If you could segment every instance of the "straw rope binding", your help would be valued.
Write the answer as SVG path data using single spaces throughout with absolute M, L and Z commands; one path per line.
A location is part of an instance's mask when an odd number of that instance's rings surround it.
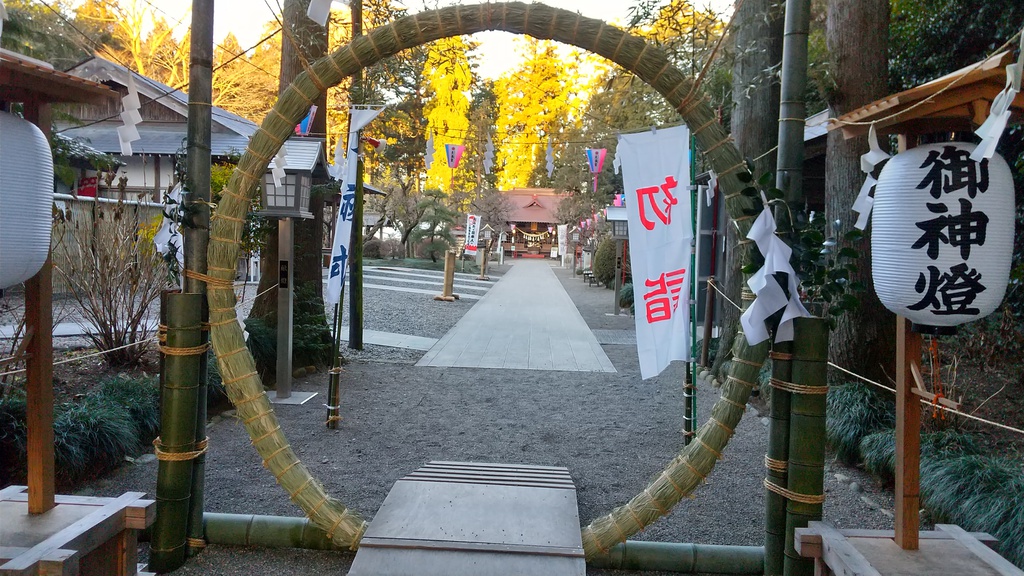
M 207 452 L 208 446 L 208 437 L 199 442 L 195 443 L 195 449 L 191 451 L 181 452 L 170 452 L 163 450 L 164 447 L 159 436 L 153 440 L 154 452 L 158 460 L 165 461 L 183 461 L 192 460 Z
M 763 485 L 769 490 L 789 500 L 806 504 L 823 504 L 825 501 L 825 495 L 810 495 L 794 492 L 770 482 L 767 478 L 763 480 Z
M 775 378 L 771 378 L 770 383 L 772 387 L 785 391 L 798 394 L 810 394 L 825 395 L 828 391 L 828 386 L 809 386 L 786 381 Z
M 766 455 L 764 460 L 766 468 L 773 471 L 781 473 L 788 473 L 788 461 L 783 460 L 779 460 L 771 458 Z

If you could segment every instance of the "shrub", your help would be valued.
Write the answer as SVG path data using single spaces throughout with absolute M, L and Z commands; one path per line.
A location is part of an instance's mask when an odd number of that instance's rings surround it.
M 635 315 L 635 306 L 633 284 L 631 283 L 626 283 L 621 288 L 619 296 L 619 305 L 623 308 L 629 308 L 631 313 Z
M 892 428 L 895 423 L 894 415 L 895 411 L 894 401 L 882 397 L 864 384 L 852 382 L 843 385 L 830 387 L 827 398 L 827 440 L 841 461 L 852 465 L 858 460 L 860 445 L 862 438 L 874 432 Z
M 595 255 L 593 265 L 593 271 L 597 281 L 608 287 L 613 283 L 615 274 L 615 241 L 607 237 L 599 246 Z
M 18 390 L 0 397 L 0 487 L 19 482 L 25 477 L 27 436 L 27 429 L 25 425 L 27 413 L 25 397 Z
M 382 257 L 382 241 L 377 238 L 371 238 L 364 243 L 363 250 L 363 257 L 367 259 L 378 259 Z
M 880 431 L 864 436 L 859 447 L 862 460 L 868 471 L 891 483 L 895 477 L 895 438 L 893 429 Z M 952 430 L 945 430 L 921 435 L 921 457 L 939 460 L 966 455 L 976 455 L 981 453 L 981 447 L 972 435 Z
M 384 240 L 381 246 L 381 257 L 394 259 L 404 257 L 405 253 L 404 248 L 400 240 L 392 238 Z
M 58 481 L 69 484 L 96 477 L 121 463 L 125 456 L 136 451 L 139 445 L 138 430 L 129 413 L 121 406 L 98 394 L 77 403 L 66 403 L 57 408 L 54 424 L 55 446 L 55 465 Z
M 316 298 L 315 287 L 307 283 L 297 285 L 294 296 L 292 360 L 294 366 L 325 366 L 329 361 L 332 349 L 332 338 L 320 299 Z M 266 371 L 260 374 L 265 383 L 271 383 L 275 380 L 274 368 L 277 363 L 277 341 L 276 318 L 267 319 L 250 317 L 245 322 L 245 329 L 250 334 L 246 343 L 258 367 L 266 367 Z
M 137 432 L 137 443 L 146 444 L 150 442 L 159 434 L 160 422 L 159 390 L 156 378 L 149 377 L 135 378 L 123 375 L 118 375 L 100 382 L 96 402 L 106 402 L 119 407 L 126 412 L 132 421 Z
M 1024 474 L 1018 459 L 969 454 L 945 458 L 923 458 L 921 468 L 921 499 L 936 521 L 956 523 L 966 530 L 987 532 L 999 540 L 1002 555 L 1019 566 L 1024 565 L 1024 483 Z

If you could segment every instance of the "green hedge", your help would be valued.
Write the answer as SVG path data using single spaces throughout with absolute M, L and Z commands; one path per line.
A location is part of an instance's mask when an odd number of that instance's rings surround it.
M 63 403 L 55 407 L 54 424 L 55 472 L 58 485 L 69 486 L 99 476 L 120 465 L 126 458 L 146 449 L 159 430 L 159 393 L 155 379 L 118 376 L 100 382 L 95 390 L 79 401 Z M 25 426 L 26 414 L 26 402 L 23 393 L 12 393 L 0 399 L 0 486 L 24 482 L 26 471 L 27 430 Z

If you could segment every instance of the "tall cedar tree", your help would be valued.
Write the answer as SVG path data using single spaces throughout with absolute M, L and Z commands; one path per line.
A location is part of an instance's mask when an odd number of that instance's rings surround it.
M 780 102 L 780 88 L 776 74 L 781 62 L 784 21 L 782 7 L 775 0 L 747 0 L 737 3 L 737 11 L 734 17 L 735 59 L 733 65 L 733 85 L 732 94 L 734 106 L 731 117 L 731 132 L 737 147 L 745 158 L 758 160 L 753 164 L 756 175 L 775 171 L 776 154 L 770 151 L 778 144 L 778 117 Z M 739 240 L 734 226 L 726 226 L 726 252 L 729 256 L 716 277 L 734 303 L 739 302 L 742 282 L 741 263 L 736 247 Z M 740 311 L 727 304 L 722 307 L 722 324 L 724 328 L 712 372 L 719 374 L 724 361 L 728 360 L 733 340 L 737 334 Z
M 889 0 L 832 0 L 827 6 L 826 39 L 831 59 L 830 66 L 835 82 L 834 90 L 827 95 L 831 116 L 837 117 L 888 94 L 888 63 L 887 56 L 890 9 Z M 859 308 L 841 316 L 830 340 L 830 357 L 836 364 L 854 369 L 866 377 L 879 381 L 894 373 L 895 316 L 883 307 L 874 292 L 871 277 L 870 242 L 867 238 L 848 244 L 861 252 L 857 271 L 851 275 L 851 282 L 862 282 L 867 288 Z M 840 243 L 835 250 L 847 245 L 842 236 L 851 229 L 855 219 L 851 207 L 864 180 L 860 167 L 860 156 L 868 151 L 867 139 L 863 136 L 847 140 L 839 129 L 828 134 L 826 164 L 826 218 L 831 228 L 830 232 Z
M 304 329 L 323 329 L 322 340 L 331 341 L 324 310 L 322 288 L 322 257 L 325 197 L 321 194 L 312 194 L 310 201 L 310 210 L 315 216 L 311 219 L 297 219 L 294 225 L 294 279 L 296 292 L 302 290 L 312 295 L 311 302 L 296 302 L 296 314 L 307 313 L 317 318 L 316 327 L 311 324 Z M 282 53 L 279 80 L 279 92 L 283 92 L 304 69 L 304 62 L 307 66 L 327 53 L 327 30 L 305 16 L 310 0 L 285 0 L 283 12 L 283 24 L 286 30 L 282 40 Z M 269 289 L 277 282 L 278 252 L 278 234 L 274 226 L 268 234 L 261 253 L 261 279 L 257 293 L 263 295 L 255 301 L 249 317 L 261 319 L 267 326 L 276 327 L 277 307 L 277 292 Z M 326 133 L 326 114 L 317 113 L 310 130 L 311 134 L 322 135 Z M 296 367 L 319 363 L 319 358 L 292 357 Z M 256 366 L 262 374 L 271 375 L 275 373 L 273 366 Z M 326 110 L 326 96 L 321 94 L 317 101 L 318 110 Z

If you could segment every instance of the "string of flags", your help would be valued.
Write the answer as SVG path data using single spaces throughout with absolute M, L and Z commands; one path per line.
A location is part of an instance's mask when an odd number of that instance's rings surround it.
M 133 154 L 131 143 L 141 139 L 137 126 L 143 121 L 140 113 L 141 103 L 134 80 L 133 75 L 129 75 L 127 84 L 128 94 L 122 98 L 123 111 L 119 114 L 124 124 L 117 128 L 117 132 L 122 156 L 129 156 Z
M 309 133 L 318 108 L 316 105 L 311 105 L 309 112 L 295 127 L 295 134 L 301 136 L 307 136 Z
M 448 167 L 451 169 L 451 180 L 450 185 L 454 187 L 454 172 L 460 162 L 465 150 L 465 146 L 456 144 L 445 144 L 445 148 Z
M 597 149 L 589 148 L 585 150 L 588 162 L 590 172 L 593 176 L 593 182 L 594 192 L 597 193 L 598 179 L 598 174 L 602 171 L 607 151 L 605 148 Z

